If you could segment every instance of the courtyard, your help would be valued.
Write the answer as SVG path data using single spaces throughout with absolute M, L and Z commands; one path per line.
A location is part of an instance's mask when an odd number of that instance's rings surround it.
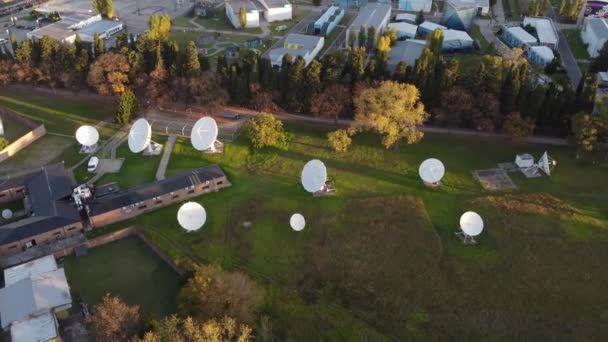
M 176 312 L 176 296 L 181 285 L 181 281 L 178 274 L 174 271 L 139 239 L 135 237 L 129 237 L 103 246 L 89 249 L 88 255 L 79 257 L 72 256 L 64 258 L 63 261 L 72 294 L 79 296 L 90 305 L 98 303 L 106 293 L 120 296 L 126 303 L 140 305 L 140 311 L 143 315 L 147 314 L 162 317 Z

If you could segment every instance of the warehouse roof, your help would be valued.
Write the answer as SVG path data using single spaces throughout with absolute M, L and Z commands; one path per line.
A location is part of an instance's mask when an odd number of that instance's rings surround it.
M 551 20 L 547 18 L 541 17 L 525 17 L 523 22 L 523 26 L 529 25 L 533 26 L 536 30 L 538 41 L 542 44 L 550 44 L 557 45 L 558 41 L 557 33 L 555 28 Z
M 416 35 L 418 28 L 418 26 L 404 22 L 397 22 L 395 23 L 389 23 L 388 26 L 390 28 L 394 28 L 396 31 L 405 33 L 412 36 L 412 37 Z
M 369 3 L 361 8 L 358 15 L 355 19 L 352 24 L 357 30 L 362 26 L 368 28 L 374 26 L 377 30 L 381 25 L 386 16 L 391 12 L 391 5 L 383 3 Z
M 523 43 L 536 43 L 538 42 L 536 38 L 528 32 L 521 27 L 517 26 L 513 27 L 510 27 L 506 29 L 509 33 L 515 37 L 515 38 Z
M 601 18 L 587 18 L 586 20 L 587 22 L 586 27 L 591 29 L 595 34 L 598 37 L 608 37 L 608 24 L 605 19 Z
M 408 39 L 410 40 L 396 42 L 395 46 L 392 47 L 390 52 L 389 57 L 387 64 L 390 66 L 395 66 L 401 61 L 405 62 L 408 66 L 413 67 L 423 51 L 426 46 L 426 41 L 420 40 Z
M 38 276 L 41 274 L 53 271 L 57 269 L 57 264 L 54 255 L 49 255 L 44 257 L 27 262 L 4 270 L 4 274 L 5 286 L 9 286 L 19 281 L 24 279 Z

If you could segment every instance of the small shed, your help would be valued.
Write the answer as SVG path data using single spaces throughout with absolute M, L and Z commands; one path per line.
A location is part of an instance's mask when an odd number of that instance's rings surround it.
M 534 157 L 531 155 L 527 153 L 523 154 L 520 154 L 516 155 L 515 164 L 520 168 L 525 168 L 532 167 L 534 164 Z

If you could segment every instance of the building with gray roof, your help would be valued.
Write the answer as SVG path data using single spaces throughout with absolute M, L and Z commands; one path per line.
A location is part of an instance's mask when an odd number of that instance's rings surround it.
M 271 64 L 275 66 L 281 66 L 284 55 L 289 54 L 295 59 L 300 55 L 304 60 L 307 66 L 317 55 L 323 47 L 324 43 L 324 37 L 298 34 L 288 34 L 284 39 L 284 43 L 282 48 L 276 48 L 269 51 L 269 59 L 271 60 Z
M 367 30 L 370 26 L 376 28 L 376 40 L 385 30 L 390 20 L 391 14 L 391 5 L 384 3 L 369 3 L 362 7 L 354 21 L 347 29 L 345 43 L 349 42 L 349 36 L 351 31 L 351 27 L 353 27 L 356 35 L 358 33 L 361 27 L 363 27 Z M 358 47 L 358 40 L 355 39 L 354 47 Z
M 608 39 L 608 24 L 605 18 L 593 18 L 589 17 L 585 19 L 581 33 L 581 37 L 583 41 L 587 46 L 587 50 L 590 56 L 594 58 L 598 56 L 599 52 L 602 48 Z
M 391 72 L 394 72 L 396 67 L 399 62 L 403 62 L 410 67 L 414 67 L 415 63 L 422 53 L 426 45 L 426 40 L 421 40 L 409 39 L 405 41 L 398 41 L 391 49 L 387 63 L 388 70 Z

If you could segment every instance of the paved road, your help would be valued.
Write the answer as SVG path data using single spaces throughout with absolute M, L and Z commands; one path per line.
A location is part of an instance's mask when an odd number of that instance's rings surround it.
M 156 180 L 160 180 L 165 179 L 165 175 L 168 164 L 176 139 L 176 135 L 170 135 L 168 139 L 166 145 L 165 143 L 163 154 L 156 173 Z
M 575 58 L 572 52 L 564 34 L 558 29 L 558 35 L 559 39 L 558 50 L 561 57 L 561 61 L 564 68 L 565 68 L 574 88 L 577 87 L 582 77 L 582 75 Z M 551 18 L 556 22 L 556 15 L 553 6 L 549 6 L 548 15 Z

